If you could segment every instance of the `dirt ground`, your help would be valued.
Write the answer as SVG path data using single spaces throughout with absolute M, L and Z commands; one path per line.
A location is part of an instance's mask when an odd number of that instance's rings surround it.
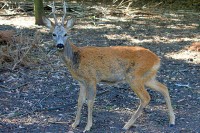
M 196 51 L 190 51 L 186 49 L 191 43 L 200 41 L 200 13 L 189 11 L 158 11 L 150 12 L 139 10 L 132 10 L 132 12 L 122 15 L 112 13 L 103 15 L 98 17 L 90 17 L 78 18 L 75 26 L 71 33 L 74 36 L 70 39 L 78 46 L 114 46 L 125 45 L 140 46 L 148 48 L 157 54 L 162 59 L 162 64 L 157 79 L 168 86 L 172 102 L 176 117 L 176 124 L 173 128 L 168 126 L 168 116 L 165 101 L 161 95 L 151 90 L 147 89 L 151 96 L 151 101 L 142 114 L 137 120 L 134 126 L 127 132 L 144 133 L 200 133 L 200 53 Z M 71 125 L 74 121 L 77 105 L 77 100 L 79 88 L 76 81 L 74 81 L 57 54 L 48 30 L 44 27 L 34 25 L 34 20 L 33 16 L 25 15 L 18 15 L 14 16 L 0 16 L 0 30 L 5 30 L 12 29 L 16 31 L 20 30 L 32 37 L 33 33 L 37 31 L 41 32 L 43 40 L 40 46 L 41 51 L 36 49 L 30 52 L 34 53 L 33 57 L 39 59 L 39 63 L 32 63 L 26 66 L 22 66 L 18 65 L 13 71 L 12 67 L 0 66 L 0 132 L 4 133 L 21 132 L 29 132 L 33 133 L 46 132 L 52 133 L 56 132 L 65 133 L 78 133 L 83 131 L 86 124 L 87 110 L 86 104 L 82 111 L 82 117 L 80 125 L 76 129 L 72 129 Z M 122 128 L 136 110 L 139 105 L 139 100 L 136 95 L 132 92 L 129 86 L 125 84 L 120 84 L 116 86 L 110 86 L 103 84 L 98 84 L 98 90 L 94 108 L 92 133 L 120 133 L 124 132 Z

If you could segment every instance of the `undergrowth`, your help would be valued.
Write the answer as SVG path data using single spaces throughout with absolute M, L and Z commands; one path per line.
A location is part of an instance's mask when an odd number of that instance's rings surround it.
M 16 32 L 13 30 L 8 30 L 6 31 L 0 31 L 0 68 L 5 68 L 14 70 L 15 69 L 19 66 L 23 66 L 27 67 L 33 64 L 35 64 L 39 63 L 39 62 L 42 57 L 42 48 L 40 47 L 41 41 L 42 43 L 41 34 L 38 32 L 36 32 L 34 36 L 25 35 L 27 34 L 21 30 L 21 31 Z

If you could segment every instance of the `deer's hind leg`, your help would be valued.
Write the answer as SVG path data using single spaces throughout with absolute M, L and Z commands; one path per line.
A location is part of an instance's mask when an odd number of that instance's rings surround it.
M 168 89 L 166 86 L 159 82 L 154 78 L 152 78 L 152 79 L 146 82 L 145 85 L 153 89 L 154 90 L 159 92 L 163 95 L 167 105 L 169 113 L 169 115 L 170 123 L 169 121 L 170 126 L 176 125 L 175 124 L 175 117 L 174 112 L 172 107 L 170 98 L 169 94 Z
M 143 80 L 142 82 L 142 78 L 139 77 L 141 76 L 137 76 L 137 79 L 131 80 L 128 81 L 129 84 L 131 88 L 136 94 L 140 99 L 140 104 L 136 112 L 132 115 L 131 119 L 127 122 L 123 128 L 123 129 L 127 130 L 133 125 L 136 120 L 141 114 L 143 110 L 143 108 L 147 106 L 150 100 L 150 96 L 148 92 L 145 90 Z

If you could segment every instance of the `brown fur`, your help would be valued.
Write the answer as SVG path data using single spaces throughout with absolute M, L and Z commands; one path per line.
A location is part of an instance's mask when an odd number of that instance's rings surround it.
M 76 116 L 75 121 L 72 125 L 73 128 L 77 127 L 80 123 L 81 109 L 86 99 L 87 99 L 88 109 L 88 120 L 84 132 L 90 130 L 92 126 L 92 115 L 94 102 L 96 95 L 96 84 L 100 82 L 113 83 L 117 83 L 121 81 L 124 81 L 129 84 L 131 88 L 136 94 L 140 99 L 140 105 L 135 113 L 123 128 L 127 130 L 133 125 L 136 120 L 141 114 L 144 107 L 148 104 L 150 100 L 150 96 L 144 87 L 147 86 L 159 92 L 164 96 L 169 112 L 170 124 L 175 125 L 175 117 L 171 103 L 167 87 L 156 80 L 155 77 L 160 65 L 160 61 L 159 57 L 149 50 L 141 47 L 116 46 L 114 47 L 77 47 L 69 41 L 69 39 L 65 36 L 69 28 L 73 27 L 72 26 L 74 21 L 72 19 L 67 22 L 67 29 L 64 29 L 64 25 L 53 25 L 50 19 L 44 18 L 45 23 L 50 29 L 54 29 L 53 32 L 53 38 L 56 44 L 59 49 L 60 56 L 61 56 L 73 77 L 75 79 L 79 82 L 80 87 L 80 91 L 78 101 L 78 107 Z
M 167 87 L 155 80 L 156 74 L 158 69 L 160 65 L 160 61 L 159 57 L 149 50 L 141 47 L 115 46 L 117 47 L 77 47 L 71 43 L 69 43 L 72 49 L 73 53 L 78 53 L 78 58 L 74 58 L 77 60 L 68 60 L 67 56 L 64 60 L 68 68 L 74 79 L 78 80 L 81 88 L 79 96 L 78 105 L 78 110 L 75 122 L 72 126 L 75 127 L 79 124 L 80 118 L 80 111 L 82 107 L 83 102 L 88 98 L 88 112 L 91 112 L 91 113 L 88 113 L 88 123 L 84 131 L 89 131 L 92 125 L 92 110 L 96 93 L 96 84 L 100 82 L 113 83 L 117 83 L 121 81 L 124 81 L 129 84 L 133 91 L 137 94 L 141 101 L 139 108 L 129 121 L 124 127 L 124 129 L 129 129 L 140 115 L 144 107 L 149 103 L 150 99 L 149 93 L 145 90 L 144 85 L 145 85 L 161 93 L 164 97 L 168 106 L 169 110 L 170 124 L 175 124 L 175 118 L 170 99 Z M 63 54 L 61 51 L 61 56 L 66 54 L 64 49 Z
M 140 74 L 141 76 L 145 78 L 145 74 L 151 69 L 152 69 L 154 65 L 159 64 L 160 60 L 156 55 L 147 49 L 145 49 L 141 47 L 130 47 L 126 46 L 122 47 L 86 47 L 78 48 L 73 45 L 72 47 L 74 47 L 74 51 L 78 52 L 80 57 L 78 67 L 79 65 L 79 67 L 70 71 L 74 78 L 78 80 L 83 80 L 80 78 L 85 78 L 94 80 L 97 82 L 101 82 L 102 80 L 107 81 L 109 81 L 109 78 L 113 79 L 112 74 L 118 72 L 122 74 L 121 77 L 125 76 L 126 74 L 131 72 Z M 148 60 L 146 61 L 140 62 L 142 61 L 140 60 Z

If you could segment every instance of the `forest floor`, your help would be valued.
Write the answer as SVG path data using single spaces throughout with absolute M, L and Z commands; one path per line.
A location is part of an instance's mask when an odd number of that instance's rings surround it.
M 161 95 L 147 88 L 151 98 L 150 104 L 146 108 L 137 120 L 132 128 L 126 132 L 149 133 L 200 133 L 200 52 L 195 51 L 191 51 L 186 48 L 194 42 L 200 42 L 200 14 L 192 11 L 150 11 L 136 10 L 132 9 L 132 12 L 120 14 L 110 12 L 99 16 L 90 16 L 77 19 L 76 24 L 71 32 L 74 36 L 70 39 L 78 46 L 120 46 L 124 45 L 133 46 L 141 46 L 149 49 L 157 54 L 161 59 L 162 63 L 157 79 L 168 86 L 172 103 L 176 117 L 176 124 L 173 128 L 168 126 L 169 121 L 165 101 Z M 0 30 L 12 30 L 23 33 L 22 39 L 25 36 L 31 39 L 37 30 L 41 33 L 41 38 L 40 43 L 27 54 L 28 62 L 22 65 L 21 63 L 5 62 L 0 67 L 0 132 L 4 133 L 21 132 L 39 133 L 40 132 L 63 132 L 78 133 L 83 131 L 86 124 L 87 112 L 87 106 L 83 106 L 81 124 L 76 129 L 72 129 L 71 125 L 74 121 L 77 105 L 77 101 L 79 89 L 77 82 L 73 80 L 67 69 L 57 55 L 56 49 L 53 44 L 49 30 L 44 27 L 34 25 L 34 17 L 30 15 L 16 15 L 14 16 L 0 16 Z M 93 125 L 91 129 L 91 133 L 120 133 L 124 132 L 122 128 L 136 110 L 139 105 L 139 100 L 127 84 L 120 84 L 116 86 L 110 86 L 103 84 L 97 84 L 98 91 L 94 107 L 93 120 Z M 94 7 L 103 11 L 108 7 Z

